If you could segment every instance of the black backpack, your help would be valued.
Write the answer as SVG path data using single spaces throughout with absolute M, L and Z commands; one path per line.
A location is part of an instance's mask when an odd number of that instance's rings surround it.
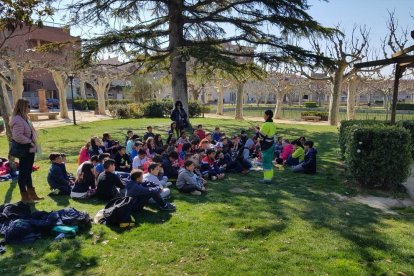
M 127 224 L 131 223 L 131 214 L 133 206 L 134 199 L 131 197 L 119 197 L 113 199 L 108 202 L 103 211 L 103 218 L 101 222 L 108 225 L 119 226 L 123 226 L 120 224 Z

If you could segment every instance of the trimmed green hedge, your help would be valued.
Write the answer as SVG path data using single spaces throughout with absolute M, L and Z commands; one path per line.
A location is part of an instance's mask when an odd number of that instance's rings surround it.
M 364 187 L 373 188 L 378 188 L 395 189 L 410 175 L 411 151 L 411 136 L 408 130 L 397 126 L 375 125 L 367 126 L 355 125 L 347 129 L 349 138 L 346 143 L 346 151 L 345 155 L 347 167 L 347 176 L 351 181 Z
M 76 110 L 95 110 L 98 104 L 96 99 L 75 99 L 73 103 L 75 107 Z
M 414 104 L 402 103 L 397 103 L 396 109 L 399 110 L 414 110 Z
M 328 121 L 329 114 L 328 112 L 318 111 L 303 111 L 305 112 L 301 112 L 301 116 L 320 116 L 322 121 Z
M 345 121 L 341 121 L 341 124 L 339 128 L 339 141 L 338 139 L 340 149 L 341 157 L 343 158 L 345 157 L 346 147 L 346 143 L 349 139 L 350 129 L 353 126 L 365 126 L 380 125 L 384 126 L 385 125 L 389 125 L 389 122 L 376 120 L 343 120 Z
M 414 160 L 414 120 L 406 120 L 404 121 L 400 121 L 399 120 L 398 125 L 406 129 L 410 132 L 411 138 L 411 153 Z
M 318 107 L 317 103 L 315 102 L 305 102 L 305 104 L 304 104 L 306 108 L 314 108 Z

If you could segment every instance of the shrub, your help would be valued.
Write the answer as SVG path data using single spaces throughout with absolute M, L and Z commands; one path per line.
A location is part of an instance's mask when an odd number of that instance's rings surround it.
M 108 109 L 110 113 L 113 118 L 123 119 L 130 118 L 130 114 L 128 106 L 123 104 L 117 104 L 113 105 L 108 105 Z
M 328 121 L 329 112 L 328 114 L 328 112 L 316 111 L 303 111 L 305 112 L 301 112 L 301 116 L 320 116 L 322 121 Z
M 167 117 L 169 116 L 172 108 L 172 101 L 150 101 L 145 103 L 142 107 L 143 111 L 145 117 L 157 117 L 155 118 Z
M 98 105 L 97 100 L 95 99 L 88 99 L 86 100 L 87 102 L 88 110 L 92 110 L 92 111 L 96 109 Z
M 346 143 L 349 138 L 349 128 L 356 125 L 361 126 L 384 125 L 389 123 L 384 121 L 370 120 L 343 120 L 345 121 L 341 121 L 341 124 L 339 128 L 339 141 L 338 139 L 340 149 L 341 157 L 344 158 L 345 156 L 346 147 Z
M 396 189 L 409 175 L 410 171 L 409 167 L 411 162 L 411 137 L 409 131 L 403 128 L 396 126 L 377 125 L 365 126 L 355 125 L 349 128 L 349 139 L 346 143 L 346 153 L 347 175 L 350 180 L 364 187 L 372 188 L 377 187 L 389 189 Z
M 308 108 L 316 108 L 317 107 L 317 103 L 315 102 L 305 102 L 305 107 Z
M 132 103 L 135 101 L 128 99 L 124 99 L 120 100 L 114 99 L 111 99 L 107 100 L 108 105 L 126 104 Z
M 142 118 L 144 115 L 144 113 L 141 105 L 135 103 L 131 103 L 127 105 L 129 110 L 130 118 Z
M 414 104 L 402 103 L 397 103 L 396 109 L 399 110 L 414 110 Z
M 414 159 L 414 120 L 406 120 L 404 121 L 400 121 L 399 120 L 398 125 L 406 129 L 410 132 L 411 138 L 411 154 Z

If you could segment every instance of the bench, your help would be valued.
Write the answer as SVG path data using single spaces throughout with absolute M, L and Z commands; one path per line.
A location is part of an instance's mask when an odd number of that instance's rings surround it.
M 47 116 L 49 120 L 50 119 L 57 119 L 57 114 L 58 116 L 59 112 L 45 112 L 43 113 L 29 113 L 28 115 L 31 121 L 38 121 L 40 116 Z
M 321 120 L 321 116 L 302 116 L 302 119 L 306 121 L 310 121 L 319 122 Z

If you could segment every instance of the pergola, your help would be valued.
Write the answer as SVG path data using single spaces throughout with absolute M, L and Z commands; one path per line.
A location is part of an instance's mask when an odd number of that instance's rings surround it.
M 395 77 L 393 91 L 392 107 L 391 116 L 391 123 L 395 125 L 396 117 L 396 108 L 398 100 L 399 81 L 403 74 L 406 69 L 411 67 L 414 68 L 414 55 L 409 55 L 409 53 L 414 51 L 414 45 L 397 52 L 393 54 L 391 58 L 387 59 L 378 60 L 358 63 L 353 66 L 356 68 L 363 68 L 381 66 L 395 64 Z M 411 31 L 411 37 L 414 38 L 414 31 Z

